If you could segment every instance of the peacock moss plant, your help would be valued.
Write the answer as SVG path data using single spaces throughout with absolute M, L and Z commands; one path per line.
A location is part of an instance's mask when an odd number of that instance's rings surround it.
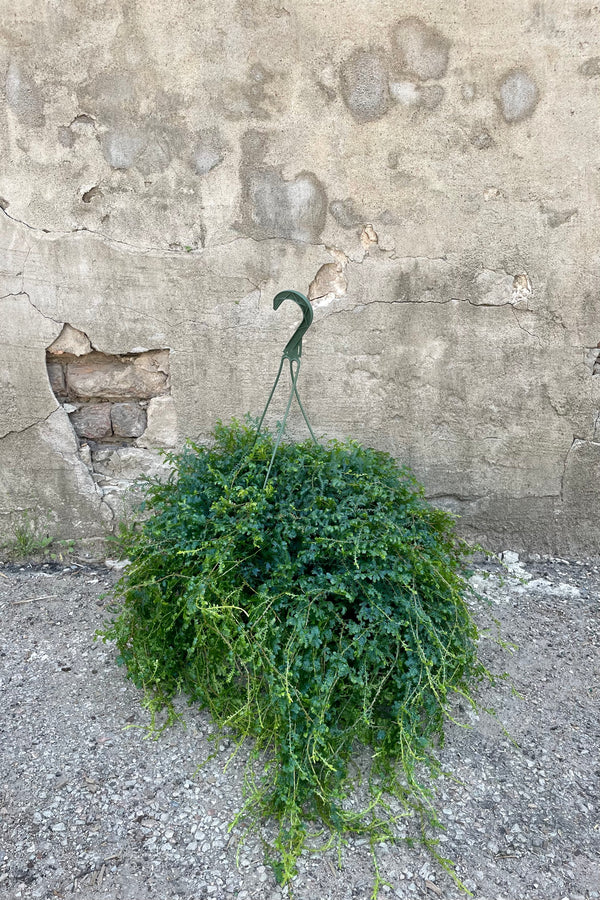
M 440 770 L 434 749 L 441 739 L 450 696 L 457 691 L 473 703 L 470 684 L 488 674 L 477 658 L 478 632 L 464 600 L 469 591 L 465 562 L 468 547 L 456 537 L 452 516 L 429 505 L 412 475 L 389 456 L 351 442 L 281 444 L 266 488 L 263 481 L 273 448 L 273 437 L 236 422 L 217 426 L 212 449 L 190 445 L 183 453 L 168 455 L 174 471 L 167 483 L 150 483 L 146 490 L 147 519 L 127 536 L 127 553 L 132 562 L 116 588 L 121 610 L 102 636 L 115 641 L 130 678 L 142 689 L 153 713 L 167 706 L 180 691 L 207 709 L 217 725 L 253 739 L 254 757 L 265 763 L 260 779 L 249 779 L 245 804 L 237 819 L 275 820 L 279 829 L 267 852 L 281 884 L 293 877 L 296 860 L 317 825 L 339 839 L 350 833 L 367 834 L 373 843 L 394 836 L 395 821 L 414 810 L 435 821 L 429 794 L 419 781 L 420 769 Z M 360 745 L 370 748 L 373 764 L 368 783 L 370 799 L 359 812 L 346 801 L 354 788 L 348 763 Z

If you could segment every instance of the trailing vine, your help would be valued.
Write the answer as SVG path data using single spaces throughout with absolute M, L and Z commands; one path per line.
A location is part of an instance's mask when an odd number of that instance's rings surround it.
M 102 636 L 115 642 L 130 679 L 143 690 L 152 715 L 165 708 L 173 718 L 172 698 L 181 691 L 208 710 L 217 725 L 253 739 L 253 758 L 262 769 L 248 769 L 246 801 L 235 822 L 275 820 L 278 835 L 267 847 L 267 857 L 283 885 L 294 875 L 297 857 L 319 831 L 340 840 L 351 833 L 368 835 L 373 843 L 394 837 L 398 820 L 415 812 L 422 816 L 424 841 L 429 842 L 427 824 L 437 822 L 430 795 L 419 780 L 422 769 L 440 772 L 435 747 L 441 740 L 451 694 L 458 692 L 474 703 L 469 685 L 488 674 L 477 658 L 478 633 L 465 601 L 469 590 L 465 560 L 470 549 L 456 536 L 452 516 L 429 505 L 413 475 L 387 455 L 350 442 L 281 444 L 268 483 L 263 487 L 274 438 L 235 422 L 217 427 L 212 449 L 190 445 L 180 454 L 166 455 L 174 470 L 167 483 L 149 482 L 144 497 L 148 518 L 125 536 L 130 564 L 117 587 L 121 608 Z M 368 780 L 369 802 L 359 811 L 348 802 L 353 790 L 350 762 L 358 746 L 370 748 L 372 763 Z M 376 868 L 375 895 L 381 879 Z

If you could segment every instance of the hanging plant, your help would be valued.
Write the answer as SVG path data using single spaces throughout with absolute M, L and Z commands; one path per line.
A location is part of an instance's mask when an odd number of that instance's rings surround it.
M 373 843 L 395 837 L 398 820 L 416 812 L 427 822 L 436 823 L 430 795 L 420 782 L 421 768 L 439 772 L 436 754 L 451 696 L 458 692 L 474 705 L 471 684 L 488 673 L 477 657 L 478 632 L 465 601 L 470 592 L 465 562 L 470 549 L 456 536 L 452 516 L 429 505 L 414 477 L 387 455 L 353 443 L 282 443 L 274 456 L 275 438 L 235 422 L 217 427 L 212 449 L 189 445 L 183 453 L 166 455 L 174 470 L 167 483 L 149 482 L 146 492 L 147 519 L 125 537 L 131 564 L 117 586 L 121 610 L 102 636 L 115 642 L 129 677 L 142 689 L 153 716 L 165 707 L 173 718 L 172 699 L 181 691 L 208 711 L 216 724 L 253 741 L 253 760 L 262 762 L 262 775 L 247 778 L 247 797 L 236 821 L 274 819 L 279 829 L 266 851 L 281 884 L 293 877 L 297 857 L 323 826 L 338 840 L 351 833 L 368 835 Z M 361 810 L 349 802 L 354 786 L 349 763 L 358 747 L 370 748 L 369 800 Z M 265 487 L 265 475 L 271 460 L 272 468 Z

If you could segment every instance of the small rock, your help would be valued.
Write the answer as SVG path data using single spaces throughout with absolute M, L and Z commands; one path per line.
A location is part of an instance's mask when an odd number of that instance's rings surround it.
M 52 389 L 55 394 L 63 394 L 66 388 L 63 367 L 58 361 L 47 361 L 47 370 L 50 383 Z
M 540 578 L 531 580 L 528 584 L 528 589 L 531 590 L 540 590 L 538 591 L 546 590 L 552 586 L 550 581 L 543 578 Z
M 554 596 L 571 599 L 578 599 L 581 595 L 579 589 L 573 585 L 562 582 L 552 587 L 549 592 Z
M 123 571 L 126 567 L 130 565 L 131 561 L 129 559 L 119 560 L 107 558 L 105 561 L 105 566 L 110 569 L 119 572 Z
M 123 437 L 130 437 L 134 438 L 142 435 L 146 427 L 146 412 L 136 403 L 132 402 L 114 403 L 111 409 L 111 418 L 113 431 L 115 435 Z
M 110 413 L 110 404 L 105 403 L 101 404 L 92 404 L 82 407 L 71 414 L 70 418 L 73 426 L 77 434 L 81 437 L 93 440 L 100 440 L 112 436 L 112 427 Z
M 81 356 L 91 352 L 92 348 L 89 338 L 82 332 L 74 328 L 68 324 L 65 324 L 59 336 L 48 349 L 48 353 L 61 355 L 65 353 L 76 356 Z
M 142 439 L 138 444 L 143 447 L 160 448 L 171 448 L 177 445 L 179 439 L 178 432 L 177 415 L 174 400 L 170 395 L 161 397 L 154 397 L 149 400 L 147 411 L 147 426 Z
M 70 391 L 82 399 L 100 399 L 104 398 L 112 400 L 148 399 L 159 394 L 164 394 L 168 392 L 169 350 L 155 350 L 135 357 L 125 356 L 109 356 L 94 352 L 83 358 L 70 361 L 67 366 L 67 383 Z

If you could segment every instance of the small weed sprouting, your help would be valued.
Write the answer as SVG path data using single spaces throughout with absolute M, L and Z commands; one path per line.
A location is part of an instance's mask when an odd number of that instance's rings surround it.
M 76 542 L 72 539 L 58 539 L 50 534 L 47 522 L 25 511 L 14 529 L 10 540 L 4 544 L 0 544 L 0 551 L 4 551 L 8 560 L 14 563 L 21 562 L 32 562 L 36 563 L 45 562 L 61 563 L 66 562 L 72 558 L 76 549 Z
M 457 881 L 450 862 L 438 856 L 427 828 L 438 823 L 430 792 L 419 782 L 421 768 L 440 773 L 435 744 L 442 741 L 450 697 L 458 692 L 475 706 L 469 685 L 489 674 L 477 658 L 478 632 L 464 600 L 470 592 L 465 562 L 469 549 L 455 534 L 452 516 L 429 505 L 412 475 L 389 456 L 350 442 L 284 444 L 279 448 L 268 485 L 262 487 L 273 448 L 273 437 L 235 423 L 217 426 L 212 450 L 191 445 L 181 454 L 167 455 L 174 469 L 167 483 L 149 483 L 145 495 L 146 521 L 121 541 L 131 564 L 116 587 L 121 609 L 101 637 L 114 641 L 130 678 L 144 691 L 154 724 L 161 708 L 173 719 L 172 698 L 181 691 L 207 709 L 218 726 L 253 739 L 253 756 L 246 772 L 246 801 L 234 824 L 275 820 L 278 834 L 265 851 L 280 884 L 292 879 L 300 853 L 319 838 L 324 848 L 352 833 L 368 836 L 373 850 L 376 895 L 382 881 L 374 851 L 376 842 L 394 839 L 398 822 L 416 814 L 421 817 L 422 840 Z M 350 763 L 358 746 L 368 747 L 372 760 L 367 780 L 368 800 L 362 809 L 348 802 L 355 781 Z
M 36 517 L 31 516 L 26 510 L 22 516 L 20 522 L 14 527 L 13 538 L 5 547 L 10 557 L 15 560 L 25 560 L 42 555 L 49 547 L 53 543 L 53 539 Z

